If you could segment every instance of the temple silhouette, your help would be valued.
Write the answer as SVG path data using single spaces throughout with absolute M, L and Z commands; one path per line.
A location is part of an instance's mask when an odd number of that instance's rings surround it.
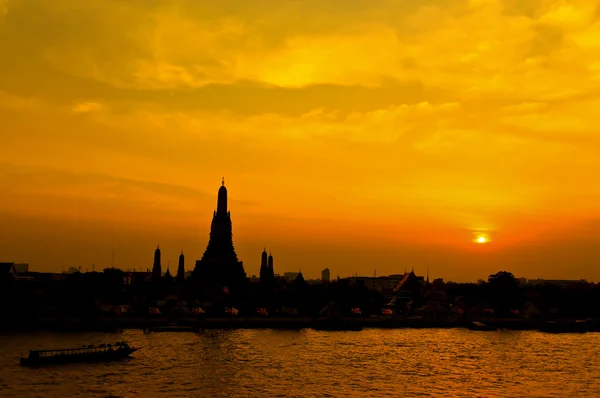
M 220 284 L 224 286 L 240 284 L 245 281 L 246 275 L 243 264 L 238 258 L 234 248 L 232 236 L 232 223 L 227 205 L 227 191 L 223 178 L 222 185 L 218 190 L 217 209 L 213 214 L 208 245 L 201 259 L 197 260 L 192 276 L 196 283 L 213 286 Z
M 268 284 L 273 282 L 275 278 L 274 276 L 273 257 L 270 253 L 267 257 L 267 252 L 265 247 L 262 253 L 261 259 L 260 276 L 260 282 L 263 284 Z
M 176 276 L 176 282 L 181 285 L 184 284 L 185 280 L 185 264 L 184 266 L 185 260 L 184 256 L 183 251 L 183 249 L 179 257 L 178 268 Z
M 159 247 L 158 245 L 155 251 L 153 267 L 152 272 L 152 279 L 154 282 L 158 282 L 161 278 L 162 274 L 161 259 L 161 252 Z

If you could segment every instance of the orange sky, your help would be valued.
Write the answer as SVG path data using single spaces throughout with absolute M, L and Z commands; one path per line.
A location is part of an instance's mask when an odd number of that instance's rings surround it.
M 164 262 L 174 265 L 182 248 L 190 270 L 205 248 L 220 179 L 225 176 L 229 193 L 236 248 L 248 274 L 257 274 L 264 243 L 274 254 L 276 272 L 301 270 L 310 278 L 328 266 L 334 275 L 398 273 L 413 267 L 418 273 L 460 281 L 475 280 L 504 269 L 525 277 L 600 279 L 600 10 L 594 1 L 535 0 L 273 1 L 174 1 L 59 0 L 0 0 L 0 247 L 0 261 L 29 262 L 33 270 L 60 270 L 62 266 L 110 266 L 112 250 L 121 268 L 151 268 L 154 247 L 160 242 Z M 480 246 L 473 242 L 483 233 L 491 242 Z

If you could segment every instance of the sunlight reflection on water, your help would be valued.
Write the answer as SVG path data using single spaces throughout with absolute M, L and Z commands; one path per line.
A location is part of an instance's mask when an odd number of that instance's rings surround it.
M 553 335 L 536 332 L 475 332 L 459 329 L 440 330 L 434 329 L 420 330 L 412 329 L 390 330 L 366 329 L 361 332 L 338 332 L 251 330 L 208 331 L 204 334 L 182 333 L 159 333 L 145 334 L 135 329 L 120 334 L 45 334 L 39 333 L 0 336 L 0 397 L 48 397 L 83 396 L 109 397 L 270 396 L 437 396 L 452 397 L 475 396 L 597 396 L 600 386 L 599 333 Z M 108 364 L 59 365 L 36 370 L 19 367 L 18 355 L 30 348 L 52 348 L 118 341 L 125 340 L 143 348 L 132 359 Z

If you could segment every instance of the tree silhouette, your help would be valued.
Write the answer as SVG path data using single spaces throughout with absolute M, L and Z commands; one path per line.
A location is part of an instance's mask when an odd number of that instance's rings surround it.
M 519 283 L 511 272 L 501 271 L 497 273 L 490 275 L 488 279 L 490 290 L 490 295 L 491 301 L 499 316 L 503 316 L 510 315 L 512 309 L 516 309 L 521 307 L 520 293 L 519 288 Z
M 517 288 L 519 283 L 516 279 L 512 273 L 505 271 L 500 271 L 499 273 L 493 274 L 488 277 L 488 281 L 490 285 L 494 288 L 507 289 L 512 289 Z

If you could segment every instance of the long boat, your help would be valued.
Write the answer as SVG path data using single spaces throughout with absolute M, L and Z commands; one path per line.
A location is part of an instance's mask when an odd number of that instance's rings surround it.
M 111 361 L 126 358 L 139 349 L 131 346 L 125 342 L 118 342 L 114 344 L 89 345 L 78 348 L 43 350 L 30 350 L 28 356 L 20 359 L 21 366 L 36 366 L 48 364 L 88 362 L 103 361 Z

